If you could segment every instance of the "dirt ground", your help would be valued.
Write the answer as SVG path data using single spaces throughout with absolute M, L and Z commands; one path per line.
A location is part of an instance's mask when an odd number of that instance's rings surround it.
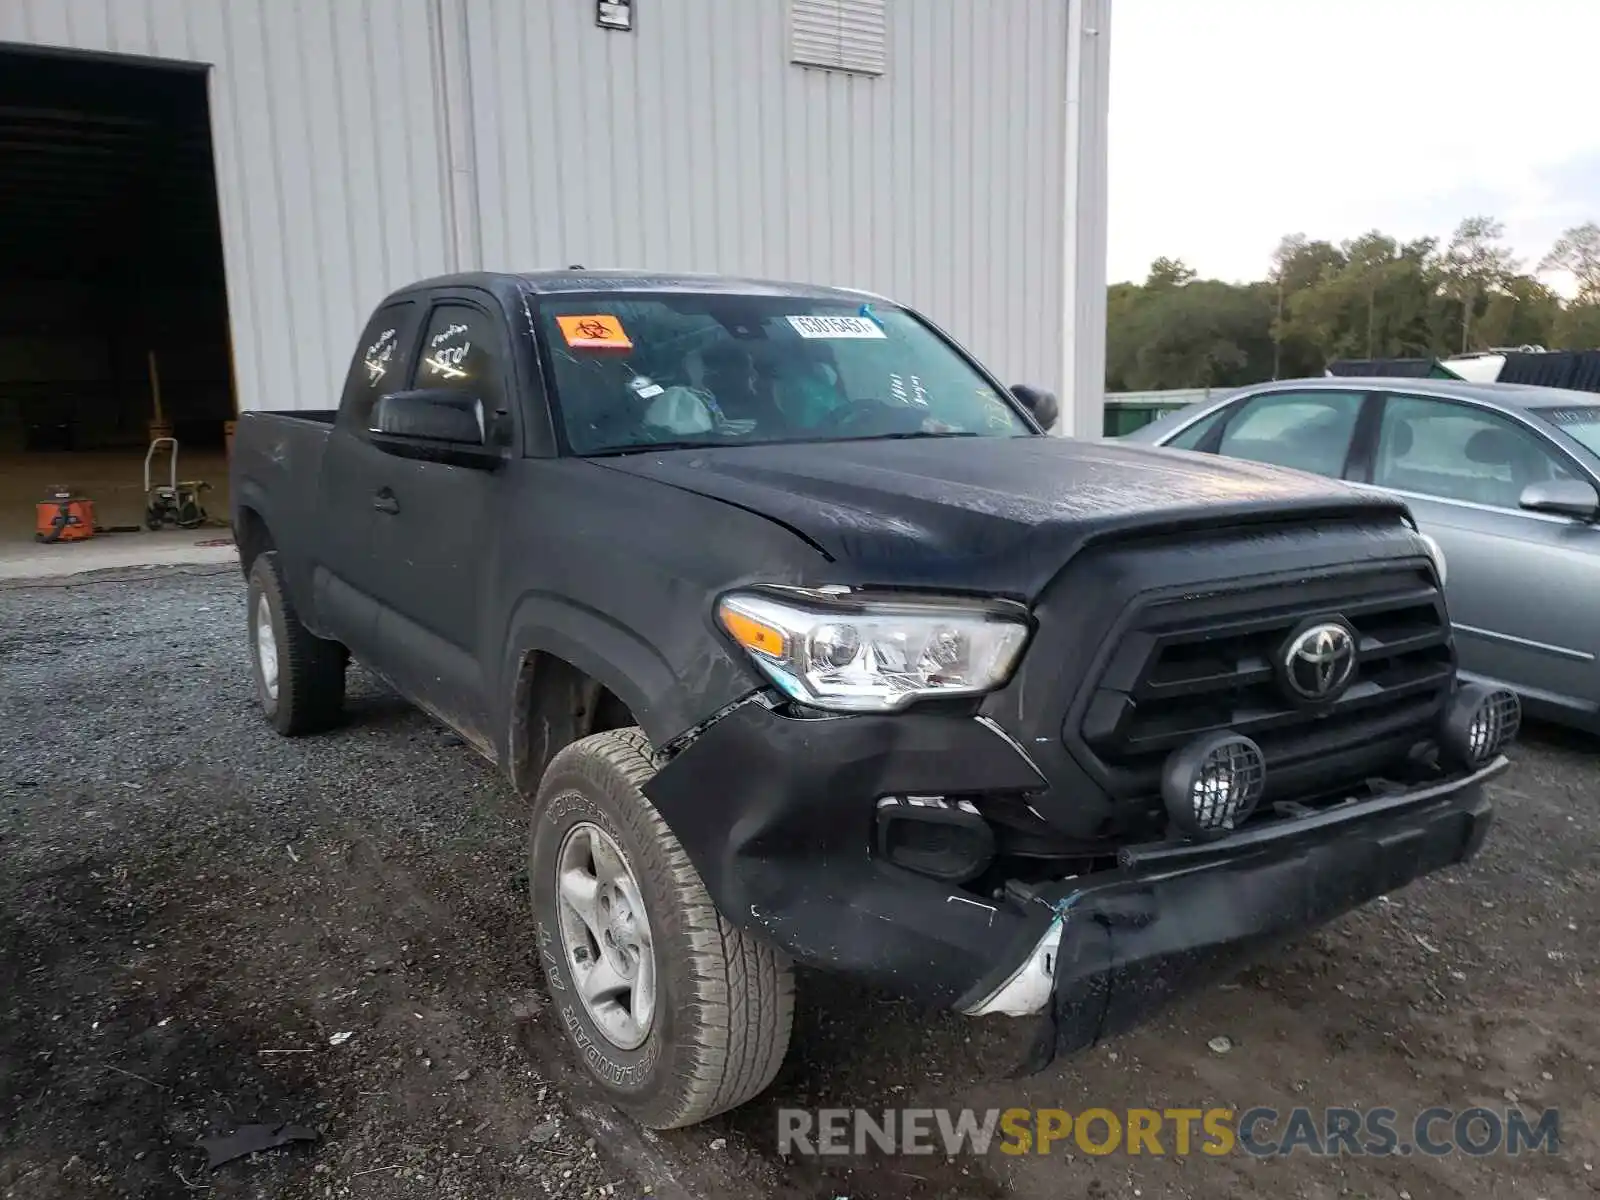
M 773 1090 L 743 1110 L 694 1129 L 657 1136 L 634 1131 L 565 1083 L 572 1069 L 543 1005 L 522 888 L 523 814 L 507 785 L 457 740 L 357 673 L 347 728 L 291 742 L 271 734 L 254 707 L 245 652 L 243 591 L 234 571 L 194 570 L 0 588 L 0 1198 L 199 1197 L 657 1197 L 909 1198 L 1058 1197 L 1579 1197 L 1600 1194 L 1600 886 L 1600 776 L 1593 742 L 1535 730 L 1498 792 L 1501 817 L 1481 858 L 1352 915 L 1138 1032 L 1024 1081 L 1009 1080 L 1032 1025 L 935 1014 L 805 974 L 793 1050 Z M 1048 1157 L 780 1159 L 775 1155 L 778 1107 L 1210 1107 L 1506 1107 L 1512 1095 L 1525 1109 L 1562 1108 L 1562 1153 L 1521 1157 L 1220 1159 L 1054 1153 Z M 207 1170 L 197 1139 L 251 1122 L 310 1126 L 320 1141 Z

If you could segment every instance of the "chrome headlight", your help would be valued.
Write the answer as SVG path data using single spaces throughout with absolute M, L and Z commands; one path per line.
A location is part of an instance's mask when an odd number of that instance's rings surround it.
M 892 711 L 922 698 L 967 696 L 991 691 L 1008 679 L 1030 632 L 1021 606 L 944 597 L 883 597 L 776 590 L 729 592 L 717 604 L 718 622 L 773 682 L 791 698 L 819 708 L 855 712 Z

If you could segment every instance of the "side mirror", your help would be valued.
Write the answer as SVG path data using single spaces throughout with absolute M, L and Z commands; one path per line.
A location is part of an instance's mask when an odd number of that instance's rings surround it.
M 1059 404 L 1054 394 L 1025 385 L 1012 385 L 1010 390 L 1015 399 L 1027 409 L 1044 429 L 1049 430 L 1053 428 L 1059 416 Z
M 1519 501 L 1520 507 L 1530 511 L 1566 516 L 1588 521 L 1600 514 L 1600 495 L 1590 483 L 1576 479 L 1546 481 L 1530 484 L 1522 492 Z
M 421 389 L 387 394 L 378 399 L 372 411 L 370 434 L 375 446 L 395 456 L 467 466 L 493 466 L 503 457 L 493 444 L 493 423 L 479 397 L 444 389 Z
M 461 444 L 485 445 L 486 431 L 484 408 L 480 400 L 460 393 L 438 389 L 422 389 L 388 394 L 377 399 L 372 416 L 372 432 L 390 437 L 420 439 Z

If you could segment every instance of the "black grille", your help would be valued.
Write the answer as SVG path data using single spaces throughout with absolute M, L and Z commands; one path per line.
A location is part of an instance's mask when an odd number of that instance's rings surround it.
M 1310 779 L 1331 787 L 1371 774 L 1433 733 L 1453 681 L 1453 656 L 1445 607 L 1430 570 L 1408 565 L 1157 599 L 1136 606 L 1083 709 L 1077 731 L 1094 765 L 1118 798 L 1156 796 L 1161 765 L 1171 751 L 1206 733 L 1229 730 L 1252 737 L 1265 752 L 1269 798 L 1304 789 Z M 1275 666 L 1291 637 L 1309 622 L 1337 619 L 1351 626 L 1357 636 L 1357 666 L 1351 684 L 1331 703 L 1312 707 L 1290 699 Z

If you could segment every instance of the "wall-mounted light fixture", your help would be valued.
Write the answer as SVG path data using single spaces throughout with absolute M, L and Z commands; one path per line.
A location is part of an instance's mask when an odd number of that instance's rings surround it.
M 633 0 L 596 0 L 596 24 L 603 29 L 622 31 L 631 31 L 633 27 Z

